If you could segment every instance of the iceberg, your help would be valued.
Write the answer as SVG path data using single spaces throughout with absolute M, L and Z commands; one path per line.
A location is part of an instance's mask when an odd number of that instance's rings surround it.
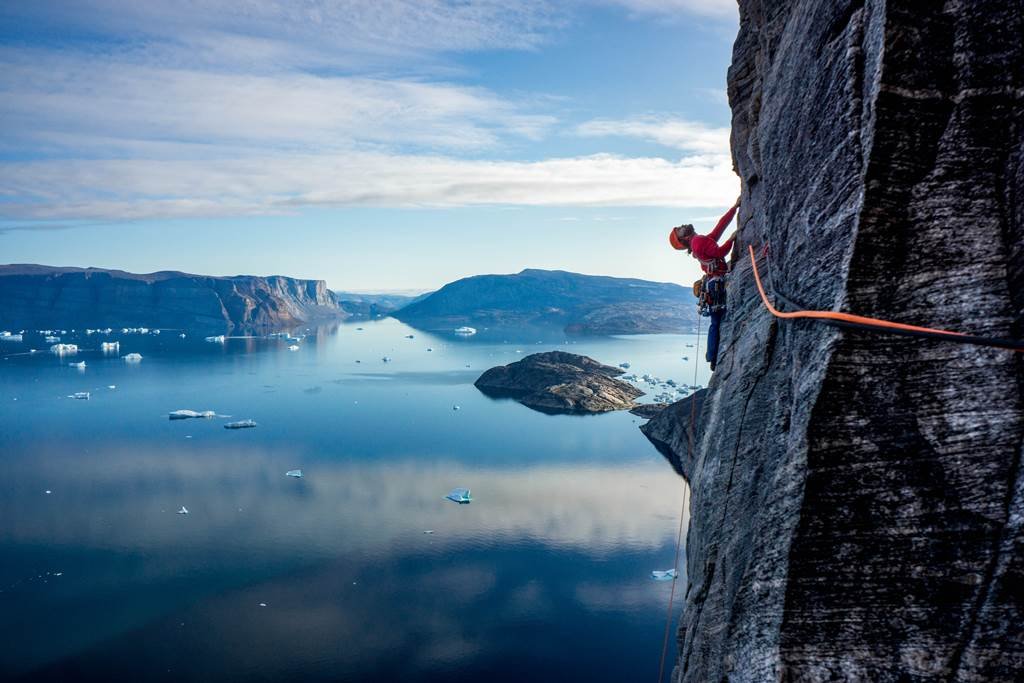
M 184 506 L 182 506 L 177 512 L 177 514 L 184 515 L 190 514 L 189 513 L 188 509 Z
M 90 392 L 77 392 L 68 397 L 79 400 L 90 400 Z
M 620 364 L 619 363 L 619 367 L 626 370 L 630 369 L 631 365 L 629 362 L 624 362 Z
M 216 343 L 225 343 L 226 339 L 225 335 L 218 335 L 214 336 L 209 336 L 205 337 L 205 342 Z
M 460 487 L 452 489 L 445 497 L 447 499 L 460 504 L 467 504 L 472 501 L 470 489 Z
M 455 334 L 466 336 L 470 336 L 474 335 L 478 332 L 475 328 L 467 326 L 462 326 L 454 330 Z
M 224 429 L 238 429 L 253 428 L 257 426 L 256 422 L 250 419 L 240 421 L 228 423 L 224 425 Z
M 200 418 L 207 419 L 216 417 L 216 413 L 213 411 L 196 411 L 185 409 L 171 411 L 168 415 L 170 420 L 180 420 L 194 418 Z
M 62 339 L 58 336 L 46 336 L 44 340 L 47 343 L 59 343 Z
M 288 347 L 289 352 L 290 351 L 296 351 L 300 350 L 300 346 L 293 344 Z
M 78 361 L 80 362 L 75 362 L 69 363 L 69 367 L 73 367 L 79 369 L 83 369 L 83 371 L 86 367 L 86 362 L 84 361 Z
M 183 339 L 186 338 L 186 334 L 184 332 L 179 334 L 179 337 Z
M 391 362 L 392 360 L 392 358 L 387 356 L 385 356 L 382 358 L 382 362 L 387 363 Z
M 406 339 L 414 339 L 415 337 L 414 335 L 410 334 L 405 336 Z
M 666 571 L 657 570 L 651 571 L 652 579 L 658 581 L 669 581 L 677 578 L 677 569 L 664 570 Z
M 101 342 L 101 351 L 106 352 L 115 352 L 119 351 L 119 342 L 115 341 L 113 342 Z
M 78 353 L 78 346 L 74 344 L 67 344 L 59 343 L 51 346 L 50 351 L 58 355 L 73 354 Z
M 303 478 L 303 474 L 301 469 L 294 469 L 286 472 L 286 476 L 296 478 Z
M 143 358 L 142 354 L 136 353 L 130 353 L 123 356 L 123 360 L 130 363 L 135 363 L 140 362 Z
M 23 334 L 13 334 L 10 332 L 5 331 L 5 332 L 0 333 L 0 341 L 13 342 L 23 342 Z

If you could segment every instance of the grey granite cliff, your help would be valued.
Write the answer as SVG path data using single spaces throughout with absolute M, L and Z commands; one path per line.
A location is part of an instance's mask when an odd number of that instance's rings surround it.
M 67 268 L 33 265 L 0 265 L 0 327 L 7 329 L 28 329 L 139 326 L 224 332 L 284 327 L 317 320 L 347 317 L 346 313 L 322 280 L 302 280 L 280 276 L 259 277 L 253 276 L 214 277 L 168 271 L 146 274 L 135 274 L 116 270 Z
M 728 83 L 733 119 L 732 150 L 743 185 L 740 243 L 729 288 L 730 314 L 724 326 L 719 366 L 702 404 L 693 457 L 680 451 L 683 411 L 666 409 L 648 425 L 647 433 L 671 449 L 692 489 L 685 602 L 673 681 L 1010 681 L 1024 678 L 1024 481 L 1021 466 L 1024 419 L 1024 353 L 850 331 L 810 322 L 776 321 L 761 307 L 745 246 L 768 247 L 772 288 L 805 306 L 992 336 L 1024 338 L 1024 2 L 1020 0 L 941 2 L 822 0 L 740 0 L 741 23 Z

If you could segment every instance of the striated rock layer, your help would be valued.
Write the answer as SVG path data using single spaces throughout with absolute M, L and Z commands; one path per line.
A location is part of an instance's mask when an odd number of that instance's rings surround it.
M 320 319 L 343 317 L 347 315 L 323 280 L 302 280 L 280 276 L 259 277 L 253 276 L 216 277 L 169 271 L 146 274 L 135 274 L 117 270 L 66 268 L 32 265 L 0 265 L 0 326 L 13 329 L 27 329 L 140 326 L 211 331 L 237 331 L 288 326 Z
M 770 284 L 807 308 L 837 310 L 984 335 L 1024 338 L 1024 4 L 1023 0 L 924 2 L 869 0 L 740 0 L 741 24 L 729 76 L 734 164 L 744 183 L 740 248 L 729 289 L 730 313 L 723 327 L 719 366 L 704 401 L 694 458 L 675 453 L 693 492 L 687 551 L 688 583 L 674 681 L 1019 681 L 1024 669 L 1024 485 L 1021 465 L 1024 424 L 1024 353 L 837 329 L 816 323 L 776 321 L 760 306 L 745 245 L 770 246 Z

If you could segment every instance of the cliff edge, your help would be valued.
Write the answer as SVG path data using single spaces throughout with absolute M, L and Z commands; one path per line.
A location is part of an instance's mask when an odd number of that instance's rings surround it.
M 839 310 L 913 324 L 999 337 L 1024 337 L 1024 40 L 1024 1 L 1015 0 L 932 3 L 874 0 L 740 0 L 741 24 L 729 73 L 733 157 L 742 182 L 741 237 L 729 287 L 729 314 L 723 326 L 719 364 L 701 408 L 694 455 L 674 453 L 692 489 L 692 521 L 687 540 L 687 588 L 674 681 L 1018 681 L 1024 666 L 1024 493 L 1021 463 L 1024 432 L 1024 353 L 838 329 L 807 321 L 777 321 L 763 308 L 754 286 L 746 245 L 770 251 L 761 263 L 772 289 L 810 309 Z M 663 422 L 684 411 L 667 411 L 657 417 L 662 435 L 682 434 Z

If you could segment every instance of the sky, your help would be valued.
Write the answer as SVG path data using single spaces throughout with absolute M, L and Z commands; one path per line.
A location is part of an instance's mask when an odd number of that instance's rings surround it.
M 667 246 L 669 228 L 685 221 L 707 229 L 738 195 L 739 182 L 732 170 L 725 80 L 738 20 L 733 0 L 89 0 L 0 3 L 0 262 L 115 268 L 137 272 L 176 270 L 216 275 L 277 274 L 327 280 L 331 288 L 358 291 L 425 291 L 469 274 L 517 272 L 528 267 L 689 283 L 700 275 L 693 260 Z

